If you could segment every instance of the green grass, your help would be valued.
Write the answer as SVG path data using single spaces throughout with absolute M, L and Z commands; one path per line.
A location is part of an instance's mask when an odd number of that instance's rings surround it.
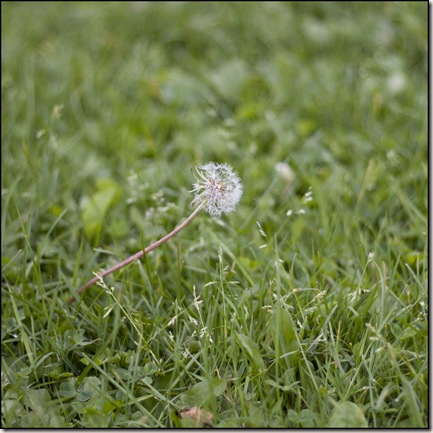
M 220 427 L 428 427 L 427 156 L 427 2 L 298 2 L 48 3 L 2 2 L 2 427 L 187 427 L 202 423 L 185 415 L 200 408 L 209 425 Z M 68 308 L 66 301 L 93 273 L 111 266 L 163 236 L 189 215 L 194 165 L 213 161 L 231 164 L 243 180 L 244 194 L 237 210 L 227 217 L 213 218 L 203 213 L 177 236 L 141 260 L 86 291 L 81 301 Z

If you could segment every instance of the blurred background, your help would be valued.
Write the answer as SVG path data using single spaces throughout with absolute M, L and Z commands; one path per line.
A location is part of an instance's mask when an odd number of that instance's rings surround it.
M 227 162 L 239 170 L 245 184 L 245 212 L 277 209 L 290 199 L 284 186 L 269 189 L 280 162 L 279 181 L 288 183 L 292 193 L 304 194 L 314 179 L 325 185 L 331 199 L 350 206 L 371 207 L 367 218 L 377 218 L 395 176 L 413 185 L 426 180 L 427 140 L 427 3 L 421 2 L 86 2 L 2 2 L 2 102 L 3 184 L 12 185 L 15 179 L 23 203 L 37 196 L 36 209 L 57 213 L 95 191 L 97 179 L 111 179 L 111 186 L 128 200 L 149 207 L 142 190 L 157 191 L 162 188 L 172 201 L 183 187 L 188 189 L 194 164 L 210 161 Z M 377 188 L 372 203 L 363 203 L 366 192 Z

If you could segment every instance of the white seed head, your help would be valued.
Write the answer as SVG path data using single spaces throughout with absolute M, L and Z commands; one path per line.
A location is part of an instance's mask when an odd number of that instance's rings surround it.
M 200 166 L 196 166 L 197 175 L 196 177 L 197 181 L 193 186 L 193 190 L 190 192 L 195 192 L 195 197 L 191 204 L 196 207 L 205 203 L 204 208 L 211 216 L 219 216 L 222 214 L 227 214 L 233 211 L 238 203 L 242 195 L 243 189 L 241 181 L 236 172 L 227 164 L 218 164 L 213 162 Z

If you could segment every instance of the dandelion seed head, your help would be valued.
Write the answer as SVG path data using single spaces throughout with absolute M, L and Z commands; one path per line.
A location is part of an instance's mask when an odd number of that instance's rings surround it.
M 241 181 L 236 172 L 227 164 L 219 164 L 211 162 L 207 164 L 196 167 L 197 175 L 196 177 L 197 181 L 193 186 L 192 192 L 196 194 L 191 204 L 195 207 L 205 203 L 204 208 L 211 216 L 221 216 L 221 214 L 227 214 L 233 211 L 238 203 L 242 195 L 243 189 Z

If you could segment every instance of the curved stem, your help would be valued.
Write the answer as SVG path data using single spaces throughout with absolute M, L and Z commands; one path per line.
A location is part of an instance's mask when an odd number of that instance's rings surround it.
M 198 213 L 202 210 L 206 203 L 204 202 L 199 206 L 197 207 L 191 215 L 171 232 L 146 248 L 140 251 L 114 266 L 91 279 L 78 289 L 77 295 L 79 295 L 87 288 L 91 286 L 104 277 L 120 269 L 155 249 L 173 237 L 178 233 L 188 224 L 193 220 Z M 70 305 L 73 303 L 76 298 L 75 294 L 68 300 L 67 304 Z

